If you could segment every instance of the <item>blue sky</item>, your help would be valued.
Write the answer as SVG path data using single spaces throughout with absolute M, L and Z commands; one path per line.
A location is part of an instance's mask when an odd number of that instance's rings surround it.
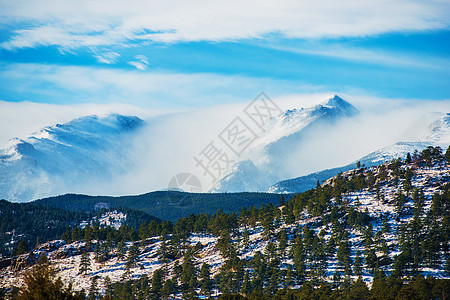
M 24 101 L 58 104 L 99 103 L 119 102 L 150 108 L 202 107 L 232 102 L 247 101 L 263 91 L 274 97 L 293 94 L 324 92 L 368 95 L 387 98 L 428 99 L 450 99 L 450 3 L 446 1 L 372 1 L 365 3 L 358 1 L 283 1 L 275 3 L 260 1 L 232 1 L 214 4 L 204 0 L 185 2 L 173 0 L 162 3 L 154 1 L 59 1 L 41 0 L 37 7 L 34 1 L 19 1 L 0 2 L 0 100 L 15 102 Z

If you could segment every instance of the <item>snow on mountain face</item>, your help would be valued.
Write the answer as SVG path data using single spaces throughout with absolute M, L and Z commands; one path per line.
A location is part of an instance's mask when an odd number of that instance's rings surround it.
M 399 142 L 393 145 L 388 146 L 371 153 L 357 160 L 363 165 L 369 167 L 376 166 L 399 157 L 405 158 L 408 153 L 414 153 L 414 151 L 420 151 L 431 145 L 443 147 L 444 152 L 450 143 L 450 113 L 435 120 L 430 126 L 430 131 L 417 142 Z M 291 179 L 280 181 L 269 188 L 267 192 L 274 193 L 297 193 L 306 191 L 316 186 L 317 181 L 323 182 L 341 172 L 344 172 L 354 168 L 357 161 L 341 167 L 321 171 Z
M 250 159 L 239 162 L 232 167 L 230 172 L 218 182 L 212 191 L 217 192 L 265 191 L 274 183 L 283 178 L 283 174 L 281 170 L 288 168 L 289 163 L 285 158 L 289 152 L 296 148 L 298 144 L 304 142 L 305 137 L 320 126 L 333 124 L 343 118 L 350 117 L 355 115 L 359 112 L 355 107 L 338 96 L 334 96 L 328 100 L 313 107 L 307 108 L 288 110 L 281 116 L 272 120 L 266 134 L 257 140 L 248 151 L 254 159 Z
M 443 117 L 438 119 L 430 125 L 430 129 L 429 133 L 424 136 L 424 137 L 420 140 L 425 142 L 443 145 L 447 145 L 450 144 L 450 113 L 448 113 Z
M 312 173 L 307 175 L 281 181 L 271 186 L 268 190 L 269 193 L 300 193 L 316 187 L 317 181 L 321 183 L 336 175 L 341 172 L 345 172 L 355 168 L 356 164 L 356 161 L 344 166 Z M 367 166 L 365 167 L 377 166 L 385 162 L 390 161 L 399 157 L 405 158 L 408 153 L 414 153 L 415 150 L 420 151 L 427 147 L 430 143 L 414 142 L 400 142 L 393 145 L 380 149 L 365 156 L 358 160 L 361 164 Z
M 113 114 L 105 117 L 88 116 L 77 119 L 67 123 L 46 127 L 26 139 L 14 139 L 10 141 L 6 149 L 0 150 L 0 197 L 12 201 L 23 202 L 42 197 L 75 190 L 76 188 L 107 183 L 114 175 L 125 171 L 132 163 L 127 157 L 126 153 L 130 146 L 131 134 L 144 125 L 144 121 L 136 117 Z
M 309 125 L 316 121 L 334 121 L 342 117 L 350 117 L 355 115 L 359 112 L 355 107 L 338 96 L 336 95 L 328 100 L 309 108 L 293 109 L 287 110 L 281 117 L 272 119 L 266 134 L 258 139 L 252 144 L 252 148 L 264 147 L 283 138 L 299 132 L 304 129 Z

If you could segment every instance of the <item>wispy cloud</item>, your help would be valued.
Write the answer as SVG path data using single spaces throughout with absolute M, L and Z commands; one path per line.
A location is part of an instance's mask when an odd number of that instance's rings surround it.
M 273 2 L 236 0 L 221 2 L 213 2 L 205 0 L 186 1 L 170 0 L 163 3 L 154 1 L 136 0 L 129 3 L 118 0 L 80 1 L 75 5 L 70 1 L 52 0 L 40 1 L 39 6 L 30 0 L 17 0 L 15 1 L 1 1 L 0 6 L 0 20 L 5 24 L 20 24 L 13 28 L 9 38 L 1 44 L 2 49 L 10 49 L 32 47 L 43 45 L 53 45 L 65 48 L 125 44 L 131 41 L 158 41 L 167 42 L 208 40 L 212 41 L 248 38 L 259 38 L 270 33 L 278 33 L 286 37 L 303 38 L 312 38 L 373 35 L 387 32 L 414 31 L 448 28 L 450 24 L 450 2 L 435 0 L 426 1 L 416 0 L 403 0 L 389 1 L 385 0 L 363 1 L 356 0 L 336 1 L 293 1 Z
M 83 103 L 90 102 L 99 103 L 124 102 L 144 107 L 157 108 L 172 108 L 208 106 L 250 99 L 258 92 L 263 90 L 273 95 L 280 95 L 288 93 L 314 91 L 321 89 L 316 86 L 276 79 L 247 77 L 238 75 L 223 75 L 212 73 L 176 73 L 149 71 L 143 72 L 137 70 L 108 68 L 35 64 L 5 64 L 0 71 L 0 80 L 4 83 L 0 88 L 3 94 L 7 94 L 9 88 L 14 91 L 15 100 L 30 100 L 36 102 L 42 101 L 48 103 Z M 15 93 L 21 93 L 20 99 Z M 141 57 L 141 61 L 146 62 L 145 58 Z
M 120 54 L 115 52 L 105 52 L 107 53 L 103 53 L 94 55 L 94 56 L 97 60 L 99 63 L 110 64 L 116 64 L 120 56 Z
M 146 56 L 142 55 L 137 55 L 133 61 L 129 61 L 128 64 L 129 64 L 140 70 L 146 70 L 148 66 L 148 60 Z
M 424 57 L 402 52 L 396 52 L 379 49 L 370 49 L 354 47 L 340 44 L 319 44 L 315 43 L 311 45 L 307 43 L 303 43 L 298 46 L 273 45 L 267 46 L 273 49 L 293 53 L 327 57 L 348 61 L 378 65 L 411 67 L 426 68 L 448 68 L 450 65 L 450 61 L 444 58 L 434 57 Z

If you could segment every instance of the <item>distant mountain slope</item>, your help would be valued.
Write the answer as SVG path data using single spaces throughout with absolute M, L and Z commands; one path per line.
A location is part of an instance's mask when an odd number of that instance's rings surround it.
M 226 175 L 211 191 L 218 192 L 262 191 L 266 191 L 273 183 L 278 181 L 283 178 L 282 170 L 289 166 L 290 162 L 286 160 L 286 156 L 291 153 L 293 149 L 302 143 L 306 143 L 305 137 L 321 126 L 333 124 L 343 118 L 351 117 L 357 114 L 358 110 L 352 105 L 336 95 L 322 103 L 309 108 L 295 109 L 286 111 L 285 114 L 273 120 L 264 136 L 257 140 L 255 145 L 251 148 L 258 149 L 259 153 L 255 161 L 249 160 L 240 161 L 234 165 L 228 175 Z
M 104 183 L 111 179 L 113 175 L 125 171 L 132 163 L 125 154 L 129 149 L 129 138 L 134 132 L 146 123 L 137 117 L 113 114 L 104 117 L 88 116 L 76 119 L 68 123 L 46 127 L 26 139 L 14 139 L 10 141 L 8 147 L 0 151 L 0 198 L 18 202 L 22 202 L 67 191 L 73 188 Z
M 448 113 L 442 117 L 437 119 L 430 125 L 430 129 L 428 133 L 420 140 L 431 143 L 439 145 L 445 145 L 450 144 L 450 113 Z
M 445 149 L 450 143 L 450 114 L 446 114 L 433 122 L 430 126 L 429 132 L 417 142 L 400 142 L 373 152 L 356 161 L 344 166 L 325 170 L 294 178 L 281 181 L 268 188 L 268 192 L 281 193 L 299 193 L 310 189 L 316 186 L 317 180 L 321 183 L 341 172 L 345 172 L 354 168 L 357 161 L 368 167 L 376 166 L 399 157 L 405 158 L 408 153 L 412 154 L 416 151 L 420 151 L 431 145 L 434 146 L 439 146 Z
M 271 203 L 275 204 L 279 204 L 280 195 L 265 193 L 226 193 L 222 194 L 198 193 L 189 193 L 174 191 L 157 191 L 141 195 L 116 197 L 96 196 L 69 194 L 37 200 L 33 202 L 39 204 L 56 208 L 72 210 L 77 211 L 82 210 L 87 211 L 92 210 L 97 206 L 125 207 L 143 211 L 148 214 L 164 220 L 168 220 L 175 221 L 180 218 L 193 214 L 205 213 L 214 214 L 220 209 L 227 213 L 241 210 L 243 206 L 248 208 L 252 206 L 257 207 Z
M 281 181 L 275 184 L 269 188 L 269 192 L 278 193 L 299 193 L 310 189 L 316 187 L 317 181 L 321 183 L 341 172 L 345 172 L 355 168 L 357 162 L 356 161 L 345 166 L 325 170 L 313 173 L 308 175 Z M 400 157 L 404 159 L 408 152 L 412 154 L 415 150 L 420 151 L 430 145 L 429 143 L 421 142 L 410 143 L 404 142 L 400 142 L 388 147 L 386 147 L 367 155 L 358 160 L 361 164 L 367 166 L 365 167 L 377 166 L 386 162 Z

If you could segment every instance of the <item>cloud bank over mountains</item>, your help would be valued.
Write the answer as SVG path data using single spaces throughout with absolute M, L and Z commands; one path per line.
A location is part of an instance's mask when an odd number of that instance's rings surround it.
M 69 192 L 78 193 L 117 195 L 145 193 L 149 191 L 165 189 L 175 175 L 185 172 L 192 173 L 201 180 L 203 192 L 209 190 L 217 184 L 196 165 L 195 159 L 212 140 L 225 152 L 228 147 L 218 137 L 236 116 L 244 118 L 244 110 L 248 102 L 170 113 L 146 111 L 130 106 L 72 106 L 60 106 L 56 105 L 0 102 L 1 114 L 15 113 L 16 117 L 10 117 L 8 123 L 0 124 L 8 131 L 3 131 L 3 139 L 17 137 L 2 152 L 3 166 L 12 179 L 26 169 L 34 170 L 33 165 L 55 165 L 59 171 L 55 173 L 49 168 L 38 169 L 36 180 L 27 181 L 38 187 L 43 178 L 45 185 L 33 194 L 34 186 L 26 190 L 29 199 Z M 297 177 L 328 168 L 344 166 L 374 151 L 398 142 L 419 141 L 430 133 L 437 141 L 448 134 L 448 126 L 440 121 L 445 112 L 450 112 L 450 101 L 427 101 L 397 100 L 352 96 L 342 96 L 359 110 L 358 114 L 344 104 L 326 100 L 332 96 L 321 94 L 305 94 L 273 99 L 283 111 L 283 117 L 276 119 L 266 133 L 258 132 L 258 137 L 240 157 L 228 152 L 233 163 L 222 175 L 238 171 L 245 178 L 249 164 L 258 170 L 259 176 L 269 171 L 272 181 L 255 190 L 264 189 L 279 180 Z M 104 121 L 116 127 L 116 118 L 111 119 L 109 113 L 121 111 L 136 115 L 146 122 L 135 131 L 116 134 L 101 134 Z M 89 168 L 80 162 L 89 162 L 92 157 L 105 173 L 92 172 L 93 178 L 89 179 Z M 68 126 L 55 125 L 48 130 L 30 129 L 35 124 L 51 125 L 68 123 Z M 81 115 L 99 113 L 99 118 L 82 118 L 75 122 L 70 120 Z M 346 111 L 345 115 L 332 113 L 335 103 Z M 224 190 L 243 189 L 239 187 L 222 185 Z M 20 196 L 21 188 L 18 180 L 14 193 Z M 78 124 L 75 131 L 69 131 L 71 124 Z M 97 184 L 84 184 L 83 178 Z M 310 123 L 321 115 L 321 122 Z M 71 178 L 69 185 L 61 178 Z M 81 179 L 75 175 L 80 172 L 84 174 Z M 59 149 L 63 149 L 65 154 L 61 157 Z M 110 145 L 107 150 L 99 145 Z M 54 162 L 51 157 L 62 158 Z M 23 178 L 34 176 L 27 173 Z M 91 147 L 92 142 L 100 147 Z M 15 124 L 19 124 L 22 128 L 15 128 Z M 240 161 L 244 163 L 243 168 L 239 166 Z M 23 153 L 28 159 L 20 158 Z M 248 185 L 252 191 L 256 187 Z M 53 155 L 54 149 L 59 150 Z M 30 163 L 29 168 L 23 168 Z

